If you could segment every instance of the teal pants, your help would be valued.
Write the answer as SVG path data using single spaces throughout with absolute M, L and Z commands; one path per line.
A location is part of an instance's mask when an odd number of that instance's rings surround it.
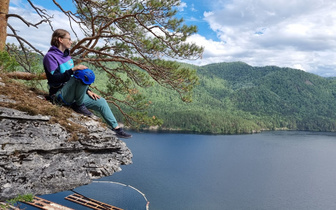
M 100 97 L 100 99 L 95 100 L 90 97 L 86 92 L 89 86 L 84 84 L 79 80 L 72 77 L 71 78 L 56 94 L 56 98 L 57 97 L 61 96 L 62 99 L 65 104 L 70 105 L 75 102 L 78 106 L 83 104 L 89 109 L 99 112 L 107 123 L 109 125 L 113 128 L 117 127 L 119 125 L 118 124 L 107 102 L 104 98 Z

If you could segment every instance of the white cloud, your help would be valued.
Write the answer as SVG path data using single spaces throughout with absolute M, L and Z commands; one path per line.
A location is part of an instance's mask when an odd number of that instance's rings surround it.
M 184 11 L 184 8 L 188 7 L 186 6 L 188 5 L 184 2 L 180 2 L 182 3 L 178 6 L 178 10 L 180 11 Z
M 193 12 L 197 12 L 199 10 L 196 9 L 194 4 L 191 4 L 191 11 Z
M 233 0 L 230 4 L 216 2 L 216 9 L 210 11 L 204 12 L 204 18 L 209 24 L 212 30 L 216 32 L 221 41 L 215 42 L 211 40 L 207 40 L 202 37 L 194 37 L 193 40 L 198 39 L 195 43 L 202 43 L 205 48 L 203 60 L 197 62 L 204 64 L 215 62 L 243 61 L 251 65 L 263 66 L 268 65 L 273 65 L 297 68 L 322 75 L 328 75 L 332 74 L 336 77 L 336 63 L 335 61 L 336 53 L 336 15 L 335 11 L 336 7 L 336 3 L 332 0 L 317 1 L 313 0 L 295 0 L 291 1 L 277 0 Z

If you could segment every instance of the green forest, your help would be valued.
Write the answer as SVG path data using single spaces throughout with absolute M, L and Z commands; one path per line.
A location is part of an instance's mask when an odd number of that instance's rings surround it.
M 197 71 L 200 83 L 193 89 L 193 101 L 189 103 L 182 102 L 178 94 L 171 90 L 156 85 L 150 88 L 141 89 L 143 95 L 151 102 L 148 111 L 149 115 L 163 120 L 163 124 L 156 130 L 161 131 L 175 131 L 214 134 L 239 134 L 259 132 L 265 130 L 298 130 L 321 131 L 336 131 L 336 98 L 336 80 L 332 78 L 326 78 L 295 69 L 272 66 L 260 67 L 253 67 L 241 62 L 232 63 L 219 63 L 202 66 L 193 66 Z M 98 83 L 106 82 L 104 75 L 100 75 Z M 118 120 L 123 117 L 115 110 Z M 149 129 L 143 127 L 140 129 Z

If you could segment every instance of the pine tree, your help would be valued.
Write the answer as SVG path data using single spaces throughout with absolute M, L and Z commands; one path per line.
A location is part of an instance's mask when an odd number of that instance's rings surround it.
M 64 14 L 68 16 L 72 26 L 77 23 L 85 37 L 80 39 L 75 30 L 71 34 L 75 40 L 71 53 L 76 63 L 84 63 L 98 71 L 105 71 L 109 78 L 106 91 L 98 90 L 109 102 L 114 104 L 124 115 L 128 122 L 136 121 L 139 123 L 154 124 L 159 122 L 148 117 L 143 110 L 148 106 L 148 102 L 143 98 L 138 90 L 139 87 L 148 87 L 156 83 L 160 85 L 177 91 L 183 101 L 191 101 L 191 93 L 194 86 L 199 81 L 194 69 L 183 66 L 172 60 L 189 59 L 197 59 L 202 56 L 203 48 L 187 41 L 188 37 L 197 32 L 196 26 L 188 26 L 184 24 L 183 18 L 176 18 L 177 10 L 181 0 L 72 0 L 77 9 L 76 11 L 66 11 L 57 1 L 52 0 Z M 41 22 L 48 22 L 52 28 L 51 16 L 33 5 L 30 0 L 27 0 L 41 17 Z M 131 108 L 132 112 L 123 110 L 125 106 Z M 16 34 L 15 37 L 21 40 L 20 36 Z

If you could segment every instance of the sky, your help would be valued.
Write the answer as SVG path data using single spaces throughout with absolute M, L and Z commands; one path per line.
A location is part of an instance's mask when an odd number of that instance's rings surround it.
M 188 41 L 196 43 L 204 48 L 202 59 L 194 60 L 184 60 L 182 61 L 200 66 L 213 63 L 242 61 L 252 66 L 268 66 L 273 65 L 281 67 L 288 67 L 302 70 L 325 77 L 336 76 L 336 1 L 331 0 L 213 0 L 182 0 L 179 8 L 178 17 L 183 17 L 186 25 L 194 25 L 198 26 L 198 32 L 190 37 Z M 36 45 L 42 52 L 46 52 L 49 47 L 51 32 L 50 28 L 46 24 L 38 29 L 28 28 L 17 20 L 10 19 L 9 23 L 13 26 L 18 28 L 19 34 Z M 32 0 L 35 4 L 45 8 L 54 18 L 55 28 L 62 28 L 69 29 L 67 18 L 53 5 L 52 0 Z M 30 20 L 34 20 L 39 17 L 24 0 L 10 0 L 10 13 L 17 13 Z M 67 9 L 72 10 L 71 0 L 59 0 L 60 5 L 67 5 Z M 8 37 L 7 42 L 13 41 Z

